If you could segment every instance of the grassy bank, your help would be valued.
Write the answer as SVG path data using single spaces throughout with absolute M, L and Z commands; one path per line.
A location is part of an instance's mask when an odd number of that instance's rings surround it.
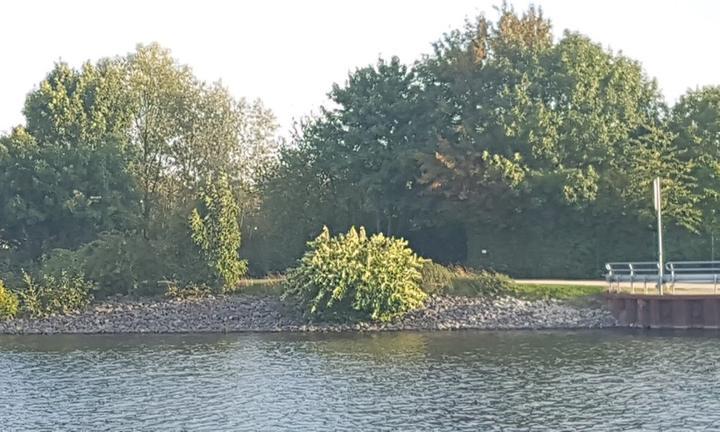
M 515 295 L 521 298 L 532 299 L 540 299 L 547 298 L 565 300 L 570 300 L 579 298 L 596 296 L 600 295 L 605 291 L 605 287 L 601 286 L 574 285 L 556 284 L 534 284 L 516 283 L 515 291 Z
M 572 300 L 600 296 L 605 290 L 604 286 L 595 286 L 564 284 L 553 284 L 521 283 L 510 280 L 510 284 L 501 287 L 496 290 L 488 290 L 486 277 L 466 274 L 450 280 L 448 285 L 435 291 L 435 293 L 457 296 L 480 296 L 502 294 L 529 300 L 547 299 Z M 281 277 L 247 279 L 242 281 L 234 293 L 248 295 L 260 295 L 279 296 L 283 293 L 285 279 Z
M 267 277 L 269 278 L 249 279 L 245 279 L 241 281 L 235 292 L 236 294 L 253 295 L 257 296 L 260 295 L 280 296 L 284 289 L 285 277 Z

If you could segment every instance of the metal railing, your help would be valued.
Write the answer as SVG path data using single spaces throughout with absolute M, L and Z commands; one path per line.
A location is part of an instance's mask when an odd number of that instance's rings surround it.
M 631 290 L 634 294 L 635 287 L 635 283 L 642 282 L 644 291 L 647 295 L 648 290 L 647 285 L 647 281 L 657 283 L 659 278 L 659 271 L 660 267 L 658 262 L 613 262 L 605 265 L 607 271 L 606 278 L 610 286 L 611 291 L 615 282 L 616 286 L 616 291 L 620 292 L 620 282 L 629 282 Z
M 673 292 L 675 292 L 675 282 L 690 283 L 713 283 L 714 294 L 718 294 L 718 282 L 720 279 L 720 261 L 669 261 L 665 266 L 668 273 L 666 278 L 671 285 Z
M 712 283 L 714 293 L 718 294 L 718 284 L 720 280 L 720 261 L 670 261 L 665 264 L 666 273 L 662 276 L 662 284 L 669 283 L 674 294 L 676 283 Z M 615 284 L 616 292 L 620 292 L 620 283 L 629 281 L 631 293 L 635 293 L 635 284 L 642 283 L 644 292 L 648 292 L 648 282 L 653 282 L 657 286 L 660 282 L 659 262 L 615 262 L 604 265 L 607 271 L 606 276 L 611 292 Z

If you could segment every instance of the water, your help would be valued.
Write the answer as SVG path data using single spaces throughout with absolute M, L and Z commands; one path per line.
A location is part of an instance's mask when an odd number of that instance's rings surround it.
M 462 332 L 318 335 L 300 334 L 245 334 L 235 335 L 0 337 L 0 430 L 151 430 L 260 431 L 309 430 L 507 431 L 524 430 L 720 430 L 720 385 L 720 334 L 708 332 L 669 333 L 607 330 L 566 332 Z

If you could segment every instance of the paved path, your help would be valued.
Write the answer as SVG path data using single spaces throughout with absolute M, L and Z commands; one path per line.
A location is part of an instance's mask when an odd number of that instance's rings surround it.
M 528 284 L 551 285 L 569 285 L 594 286 L 607 286 L 607 283 L 604 279 L 600 280 L 578 280 L 556 279 L 516 279 L 517 282 L 522 283 Z
M 665 284 L 664 294 L 690 295 L 709 295 L 720 294 L 720 282 L 716 288 L 712 283 L 677 283 L 674 287 L 669 284 Z M 556 279 L 516 279 L 517 282 L 521 283 L 547 285 L 568 285 L 599 286 L 608 287 L 607 281 L 603 280 L 578 280 Z M 620 292 L 627 293 L 646 294 L 657 294 L 655 283 L 651 282 L 644 284 L 641 282 L 636 282 L 632 285 L 626 282 L 620 284 Z M 613 284 L 613 291 L 617 290 L 617 285 Z

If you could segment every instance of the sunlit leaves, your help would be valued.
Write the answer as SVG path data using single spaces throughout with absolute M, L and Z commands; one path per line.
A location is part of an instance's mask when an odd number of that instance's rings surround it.
M 359 230 L 353 227 L 345 234 L 332 236 L 326 226 L 318 237 L 308 243 L 308 250 L 294 269 L 289 272 L 285 296 L 299 299 L 310 316 L 327 318 L 332 317 L 348 318 L 354 316 L 380 321 L 389 321 L 421 306 L 426 297 L 420 286 L 423 266 L 426 260 L 418 257 L 407 245 L 406 241 L 378 234 L 369 237 L 362 226 Z

